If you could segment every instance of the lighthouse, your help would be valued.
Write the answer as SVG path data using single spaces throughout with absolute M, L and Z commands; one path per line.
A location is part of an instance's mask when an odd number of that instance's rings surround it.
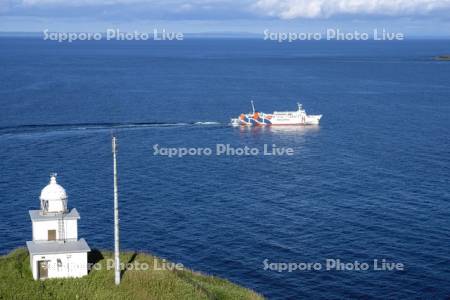
M 35 280 L 51 278 L 58 278 L 81 277 L 88 274 L 88 260 L 87 255 L 90 249 L 87 243 L 84 239 L 78 239 L 78 230 L 77 225 L 80 216 L 75 207 L 68 211 L 68 198 L 65 189 L 57 183 L 56 174 L 52 174 L 48 185 L 43 188 L 40 195 L 40 210 L 30 210 L 29 213 L 32 223 L 32 241 L 27 241 L 27 246 L 30 256 L 30 261 L 32 273 Z

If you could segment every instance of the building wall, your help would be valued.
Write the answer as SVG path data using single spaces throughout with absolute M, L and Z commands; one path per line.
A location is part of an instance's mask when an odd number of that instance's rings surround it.
M 70 220 L 65 220 L 65 225 L 64 223 L 65 231 L 65 238 L 68 239 L 73 239 L 77 240 L 78 239 L 77 220 L 78 219 L 74 219 Z
M 33 222 L 32 226 L 33 230 L 33 241 L 37 241 L 48 240 L 48 230 L 56 230 L 56 239 L 62 239 L 59 235 L 58 224 L 58 220 L 50 220 L 48 221 L 37 221 Z M 64 220 L 64 229 L 65 239 L 78 239 L 77 224 L 77 219 L 71 219 L 69 220 Z
M 80 277 L 84 276 L 88 274 L 88 270 L 87 251 L 82 253 L 73 253 L 57 254 L 35 255 L 31 256 L 31 266 L 34 280 L 40 279 L 38 277 L 38 261 L 48 261 L 48 278 L 59 278 L 76 277 Z M 58 266 L 58 258 L 61 262 Z

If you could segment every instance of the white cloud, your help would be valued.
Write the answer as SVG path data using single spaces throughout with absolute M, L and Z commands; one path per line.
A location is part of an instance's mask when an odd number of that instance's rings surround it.
M 337 15 L 368 15 L 401 16 L 425 15 L 445 9 L 450 10 L 450 0 L 257 0 L 253 7 L 263 15 L 278 17 L 282 19 L 309 18 L 326 18 Z
M 22 0 L 18 2 L 24 6 L 83 6 L 106 5 L 130 4 L 146 2 L 141 0 L 80 0 L 76 1 L 58 0 Z M 147 2 L 152 2 L 151 0 Z
M 184 8 L 190 7 L 219 6 L 223 4 L 229 5 L 234 3 L 237 4 L 240 2 L 233 0 L 167 0 L 163 1 L 159 0 L 74 0 L 15 0 L 19 5 L 30 6 L 43 6 L 47 5 L 58 6 L 86 6 L 109 5 L 126 5 L 141 4 L 162 6 L 169 7 L 171 6 L 177 8 L 179 7 Z
M 302 18 L 310 19 L 319 18 L 327 18 L 343 15 L 356 17 L 365 16 L 385 16 L 389 17 L 404 16 L 427 16 L 431 18 L 438 16 L 448 16 L 450 11 L 450 0 L 0 0 L 0 14 L 4 15 L 43 16 L 74 16 L 81 10 L 86 9 L 87 14 L 103 16 L 112 16 L 118 18 L 125 14 L 129 18 L 150 18 L 154 17 L 178 19 L 222 19 L 245 18 L 250 19 L 272 17 L 284 20 Z

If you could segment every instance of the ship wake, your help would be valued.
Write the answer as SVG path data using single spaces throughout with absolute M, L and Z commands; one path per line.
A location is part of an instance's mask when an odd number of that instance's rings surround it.
M 192 126 L 221 125 L 221 122 L 206 121 L 201 122 L 133 122 L 135 123 L 128 122 L 106 123 L 79 123 L 57 124 L 29 124 L 13 126 L 8 126 L 0 127 L 0 135 L 8 134 L 25 133 L 40 132 L 63 131 L 88 130 L 101 130 L 124 129 L 162 127 L 179 127 Z

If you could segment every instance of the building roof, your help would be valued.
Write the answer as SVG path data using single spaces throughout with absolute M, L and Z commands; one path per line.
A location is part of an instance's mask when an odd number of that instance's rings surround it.
M 42 214 L 42 210 L 31 210 L 29 211 L 30 217 L 32 221 L 43 221 L 56 220 L 61 218 L 62 217 L 65 219 L 80 219 L 80 216 L 76 208 L 74 208 L 69 212 L 64 214 L 58 213 L 52 213 Z
M 56 213 L 62 213 L 67 211 L 67 194 L 65 190 L 62 186 L 57 183 L 56 178 L 56 174 L 52 174 L 48 185 L 42 189 L 40 197 L 41 203 L 41 209 L 44 209 L 46 211 Z
M 56 174 L 52 174 L 48 185 L 42 189 L 40 196 L 40 200 L 57 201 L 65 200 L 67 199 L 67 195 L 65 190 L 62 186 L 57 183 L 56 178 Z
M 64 242 L 54 241 L 45 241 L 39 242 L 27 241 L 27 247 L 30 255 L 49 254 L 75 253 L 85 252 L 89 252 L 91 250 L 87 243 L 84 239 L 81 239 L 77 241 L 68 241 Z

